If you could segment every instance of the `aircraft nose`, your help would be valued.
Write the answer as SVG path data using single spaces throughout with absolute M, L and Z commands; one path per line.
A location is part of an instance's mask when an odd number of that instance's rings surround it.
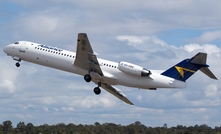
M 12 45 L 8 45 L 4 47 L 3 50 L 6 54 L 9 54 L 11 46 Z

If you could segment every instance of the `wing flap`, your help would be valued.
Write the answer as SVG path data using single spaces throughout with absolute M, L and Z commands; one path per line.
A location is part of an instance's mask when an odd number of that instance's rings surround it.
M 123 101 L 128 104 L 133 105 L 134 105 L 131 101 L 127 99 L 126 95 L 122 93 L 121 92 L 120 90 L 108 84 L 103 83 L 102 82 L 101 87 L 110 93 Z

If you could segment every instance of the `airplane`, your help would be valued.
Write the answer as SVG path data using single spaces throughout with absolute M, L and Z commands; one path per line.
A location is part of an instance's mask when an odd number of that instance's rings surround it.
M 130 105 L 134 105 L 126 96 L 123 92 L 113 85 L 120 85 L 135 88 L 151 90 L 155 90 L 158 88 L 186 88 L 186 80 L 191 76 L 197 71 L 200 70 L 209 77 L 213 79 L 217 79 L 215 75 L 208 69 L 209 65 L 206 64 L 207 54 L 200 52 L 191 58 L 185 59 L 177 64 L 166 70 L 151 70 L 129 62 L 124 61 L 116 62 L 111 61 L 99 58 L 97 58 L 97 53 L 93 51 L 86 33 L 79 33 L 77 40 L 77 46 L 76 53 L 55 47 L 45 45 L 27 41 L 18 41 L 13 44 L 10 44 L 4 47 L 3 51 L 9 56 L 10 56 L 16 61 L 15 66 L 19 67 L 21 61 L 25 61 L 61 70 L 80 75 L 84 76 L 84 80 L 87 82 L 93 82 L 97 85 L 94 89 L 94 93 L 98 96 L 101 92 L 100 87 L 101 87 L 118 98 Z

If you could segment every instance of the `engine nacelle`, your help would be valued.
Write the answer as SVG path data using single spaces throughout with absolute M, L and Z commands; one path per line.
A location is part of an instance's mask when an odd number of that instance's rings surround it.
M 131 75 L 138 76 L 148 76 L 152 73 L 150 71 L 140 66 L 130 63 L 122 61 L 121 61 L 118 66 L 118 69 L 123 72 Z

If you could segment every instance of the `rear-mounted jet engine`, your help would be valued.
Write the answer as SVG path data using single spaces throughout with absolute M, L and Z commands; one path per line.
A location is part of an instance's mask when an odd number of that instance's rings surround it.
M 144 68 L 140 66 L 130 63 L 122 61 L 121 61 L 118 66 L 118 69 L 123 72 L 131 75 L 138 76 L 144 76 L 142 77 L 146 76 L 149 76 L 151 74 L 150 70 Z

